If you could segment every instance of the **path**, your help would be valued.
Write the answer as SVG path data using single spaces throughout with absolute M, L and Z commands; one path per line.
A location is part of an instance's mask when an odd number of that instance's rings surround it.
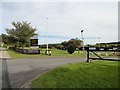
M 3 59 L 10 59 L 11 58 L 6 49 L 7 48 L 1 48 L 0 46 L 0 58 Z
M 10 86 L 9 76 L 7 66 L 6 59 L 10 59 L 10 55 L 8 54 L 6 49 L 5 48 L 1 48 L 0 46 L 0 89 L 5 88 L 9 88 Z

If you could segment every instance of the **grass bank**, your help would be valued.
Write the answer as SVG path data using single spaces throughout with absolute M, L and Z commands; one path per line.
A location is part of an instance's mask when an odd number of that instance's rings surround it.
M 57 68 L 44 74 L 36 79 L 32 81 L 32 88 L 118 88 L 118 63 L 120 62 L 114 61 L 93 61 L 95 62 L 85 63 L 85 62 L 73 64 L 68 64 L 64 66 Z

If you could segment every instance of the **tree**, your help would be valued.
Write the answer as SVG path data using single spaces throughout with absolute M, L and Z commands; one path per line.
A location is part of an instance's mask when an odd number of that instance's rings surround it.
M 74 45 L 75 48 L 79 48 L 81 46 L 82 42 L 82 41 L 77 38 L 75 39 L 71 39 L 67 42 L 68 41 L 65 41 L 60 44 L 64 46 L 64 48 L 68 48 L 66 47 L 72 44 L 73 45 Z
M 77 38 L 76 39 L 72 39 L 68 41 L 68 45 L 72 44 L 77 48 L 81 46 L 82 41 Z
M 4 44 L 8 44 L 8 36 L 6 34 L 2 34 L 0 35 L 1 39 L 1 40 Z
M 67 52 L 70 54 L 74 53 L 75 49 L 75 47 L 72 43 L 71 45 L 68 45 L 67 48 Z
M 7 28 L 6 30 L 7 34 L 11 36 L 12 37 L 13 37 L 18 41 L 15 41 L 19 44 L 20 44 L 21 47 L 23 47 L 29 44 L 30 44 L 30 38 L 37 35 L 37 33 L 35 33 L 37 29 L 32 27 L 30 24 L 32 24 L 27 22 L 28 21 L 17 22 L 13 21 L 11 24 L 15 27 L 10 29 Z
M 65 41 L 60 44 L 64 46 L 64 49 L 66 49 L 68 45 L 68 42 L 66 41 Z

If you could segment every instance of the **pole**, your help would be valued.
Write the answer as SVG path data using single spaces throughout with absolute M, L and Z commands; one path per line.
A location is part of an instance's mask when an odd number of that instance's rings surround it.
M 84 41 L 83 34 L 83 30 L 81 30 L 81 34 L 82 42 L 83 52 L 84 50 Z
M 89 46 L 88 44 L 87 53 L 87 62 L 89 62 Z
M 46 54 L 48 54 L 48 16 L 46 19 Z

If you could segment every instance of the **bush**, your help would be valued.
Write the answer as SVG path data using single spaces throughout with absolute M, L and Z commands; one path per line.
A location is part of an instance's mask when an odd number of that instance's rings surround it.
M 71 44 L 72 45 L 68 45 L 67 48 L 67 52 L 70 54 L 74 53 L 75 49 L 75 46 Z

